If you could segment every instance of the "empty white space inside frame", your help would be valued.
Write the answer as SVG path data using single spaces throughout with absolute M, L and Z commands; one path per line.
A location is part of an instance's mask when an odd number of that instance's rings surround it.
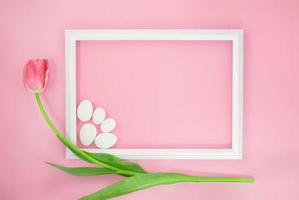
M 125 159 L 242 159 L 243 127 L 243 31 L 239 29 L 222 30 L 218 29 L 121 29 L 109 30 L 105 29 L 89 30 L 65 30 L 66 92 L 66 132 L 69 139 L 75 144 L 86 151 L 95 152 L 110 153 Z M 73 159 L 77 157 L 67 149 L 67 159 Z

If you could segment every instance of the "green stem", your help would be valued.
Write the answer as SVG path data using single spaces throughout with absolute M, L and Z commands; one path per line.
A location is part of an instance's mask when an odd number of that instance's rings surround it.
M 190 181 L 199 182 L 231 182 L 248 183 L 252 183 L 254 182 L 254 178 L 248 177 L 207 177 L 193 176 L 195 177 L 190 177 Z
M 41 113 L 47 123 L 51 129 L 56 135 L 63 144 L 67 147 L 76 155 L 86 161 L 92 163 L 94 163 L 105 168 L 110 169 L 118 173 L 118 174 L 125 175 L 129 176 L 140 175 L 141 173 L 134 172 L 121 169 L 112 166 L 95 159 L 87 154 L 82 150 L 75 145 L 66 138 L 64 136 L 55 126 L 54 124 L 49 117 L 45 110 L 41 100 L 40 97 L 39 93 L 34 93 L 35 97 Z M 246 182 L 250 183 L 254 181 L 254 179 L 252 178 L 248 178 L 226 177 L 203 177 L 189 176 L 188 178 L 184 177 L 182 181 L 207 182 L 241 182 L 246 183 Z
M 124 170 L 108 165 L 93 158 L 87 154 L 82 150 L 75 145 L 66 138 L 64 136 L 55 126 L 54 124 L 49 117 L 45 110 L 41 100 L 40 97 L 39 93 L 34 93 L 35 97 L 41 113 L 47 123 L 51 129 L 56 135 L 62 143 L 70 149 L 74 154 L 88 162 L 97 164 L 98 165 L 115 171 L 120 174 L 131 176 L 139 174 L 140 173 Z

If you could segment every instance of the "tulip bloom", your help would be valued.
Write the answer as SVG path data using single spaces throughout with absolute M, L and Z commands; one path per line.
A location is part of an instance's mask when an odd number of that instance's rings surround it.
M 24 85 L 26 89 L 33 93 L 41 93 L 45 88 L 47 84 L 48 78 L 48 60 L 46 59 L 30 59 L 26 64 L 23 71 L 23 79 Z

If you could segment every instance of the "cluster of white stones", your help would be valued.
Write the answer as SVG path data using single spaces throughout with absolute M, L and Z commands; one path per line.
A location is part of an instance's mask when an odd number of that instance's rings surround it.
M 86 146 L 90 145 L 94 142 L 97 147 L 103 149 L 111 148 L 117 141 L 117 139 L 116 135 L 112 133 L 112 132 L 116 126 L 116 121 L 112 118 L 106 118 L 106 113 L 104 109 L 99 107 L 94 110 L 91 101 L 87 100 L 82 100 L 84 101 L 81 101 L 77 109 L 77 115 L 79 120 L 84 123 L 80 130 L 80 139 L 82 144 Z M 99 134 L 97 134 L 97 127 L 95 126 L 99 126 L 100 131 L 101 130 Z M 92 118 L 93 123 L 89 122 Z

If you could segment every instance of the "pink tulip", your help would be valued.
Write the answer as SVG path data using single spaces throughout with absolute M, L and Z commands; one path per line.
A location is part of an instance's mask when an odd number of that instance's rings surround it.
M 24 67 L 23 72 L 23 80 L 25 88 L 29 91 L 33 93 L 41 93 L 45 88 L 47 84 L 48 78 L 48 60 L 46 59 L 30 59 L 26 64 Z

